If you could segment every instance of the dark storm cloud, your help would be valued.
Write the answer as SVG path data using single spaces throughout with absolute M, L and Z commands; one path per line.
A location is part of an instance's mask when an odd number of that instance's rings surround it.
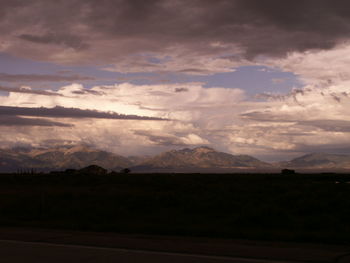
M 56 45 L 77 50 L 82 55 L 71 59 L 76 61 L 103 62 L 117 62 L 121 57 L 141 52 L 152 52 L 167 53 L 169 47 L 180 46 L 190 53 L 200 55 L 217 55 L 228 49 L 227 45 L 235 44 L 241 48 L 243 57 L 250 59 L 260 55 L 282 56 L 291 51 L 303 51 L 313 49 L 329 49 L 338 43 L 348 40 L 350 36 L 350 2 L 345 0 L 310 0 L 306 1 L 256 0 L 151 0 L 147 1 L 133 0 L 64 0 L 55 2 L 42 0 L 20 1 L 4 1 L 0 2 L 0 32 L 4 36 L 17 35 L 17 39 L 23 40 L 23 44 L 9 51 L 43 59 L 51 57 L 50 51 L 45 52 L 45 46 Z M 42 45 L 43 51 L 31 54 L 25 53 L 27 43 Z M 117 46 L 109 45 L 96 47 L 97 41 L 115 41 Z M 31 26 L 37 31 L 24 33 Z M 145 67 L 157 65 L 146 61 Z M 212 46 L 213 41 L 223 45 Z
M 98 95 L 102 95 L 105 93 L 97 91 L 88 89 L 84 89 L 82 90 L 76 90 L 71 92 L 74 94 L 82 95 L 87 94 Z
M 10 87 L 0 86 L 0 91 L 11 92 L 19 93 L 34 94 L 38 95 L 55 96 L 63 96 L 63 95 L 53 92 L 50 91 L 38 90 L 29 89 L 17 87 Z
M 76 49 L 83 49 L 88 48 L 87 44 L 82 42 L 82 40 L 75 36 L 70 35 L 68 36 L 62 35 L 62 36 L 54 34 L 38 35 L 24 34 L 17 36 L 21 39 L 36 43 L 45 44 L 53 44 L 62 45 Z
M 199 69 L 195 68 L 186 68 L 184 69 L 176 71 L 179 73 L 183 73 L 197 75 L 201 75 L 210 74 L 210 71 L 208 70 Z
M 292 122 L 296 120 L 294 119 L 290 120 L 289 118 L 285 118 L 285 116 L 283 116 L 277 115 L 272 112 L 268 110 L 264 110 L 266 111 L 254 111 L 246 113 L 241 114 L 240 116 L 244 119 L 258 121 L 262 121 L 281 122 Z
M 10 92 L 19 93 L 32 94 L 50 96 L 59 96 L 63 97 L 65 96 L 61 94 L 53 91 L 42 90 L 25 88 L 21 87 L 10 87 L 0 86 L 0 91 Z M 87 89 L 82 89 L 80 90 L 75 90 L 70 93 L 75 94 L 82 95 L 87 94 L 97 95 L 101 95 L 105 94 L 103 92 Z
M 178 93 L 183 92 L 187 92 L 188 90 L 188 88 L 175 88 L 175 92 Z
M 261 93 L 256 95 L 255 98 L 259 99 L 275 101 L 285 101 L 291 98 L 293 99 L 295 103 L 299 103 L 298 102 L 297 96 L 299 95 L 303 96 L 304 95 L 306 90 L 304 89 L 299 89 L 293 88 L 292 91 L 286 94 L 282 94 L 266 93 Z M 322 92 L 321 93 L 324 97 L 324 95 Z M 346 96 L 347 95 L 341 94 L 344 96 Z M 333 99 L 334 97 L 336 95 L 333 95 Z
M 185 146 L 186 144 L 177 137 L 176 136 L 166 135 L 153 134 L 152 132 L 148 131 L 136 131 L 134 132 L 137 136 L 138 135 L 145 137 L 150 141 L 158 145 L 167 146 Z
M 303 125 L 313 126 L 321 129 L 325 131 L 338 132 L 350 132 L 350 121 L 344 120 L 316 120 L 314 121 L 299 121 L 298 124 Z
M 116 80 L 122 82 L 126 82 L 138 80 L 153 82 L 157 82 L 164 83 L 170 82 L 170 80 L 163 77 L 162 74 L 157 74 L 157 75 L 139 76 L 129 76 L 117 77 Z
M 64 82 L 79 81 L 94 80 L 94 78 L 88 76 L 74 75 L 57 75 L 35 74 L 14 74 L 0 73 L 0 81 L 11 82 Z
M 159 121 L 166 120 L 161 118 L 151 117 L 132 115 L 126 115 L 114 113 L 96 111 L 94 110 L 84 110 L 76 108 L 69 108 L 61 107 L 57 106 L 53 108 L 43 108 L 45 107 L 37 108 L 18 107 L 6 106 L 0 106 L 0 115 L 4 115 L 27 116 L 46 117 L 57 118 L 89 118 L 110 119 L 133 120 L 155 120 Z
M 341 0 L 337 1 L 327 0 L 311 0 L 305 1 L 301 0 L 293 1 L 286 1 L 270 0 L 266 1 L 252 0 L 240 0 L 235 2 L 237 3 L 237 8 L 243 11 L 243 16 L 250 18 L 251 24 L 258 35 L 255 35 L 262 41 L 257 41 L 255 45 L 249 42 L 246 43 L 248 48 L 247 53 L 251 55 L 265 54 L 263 53 L 280 55 L 286 52 L 295 50 L 302 51 L 310 49 L 327 49 L 332 48 L 335 44 L 348 38 L 350 34 L 350 5 L 349 1 Z M 261 29 L 268 29 L 264 38 Z M 268 35 L 270 32 L 276 34 Z M 264 51 L 268 49 L 272 49 L 269 51 Z
M 43 119 L 37 118 L 25 118 L 16 116 L 6 115 L 0 115 L 0 126 L 48 126 L 69 127 L 73 127 L 74 125 Z
M 316 119 L 318 120 L 298 120 L 298 116 L 294 116 L 279 114 L 274 114 L 269 111 L 260 112 L 256 111 L 252 112 L 241 114 L 242 117 L 249 120 L 259 121 L 266 122 L 292 122 L 296 124 L 294 125 L 308 126 L 320 129 L 325 131 L 336 132 L 350 132 L 350 121 L 344 120 Z

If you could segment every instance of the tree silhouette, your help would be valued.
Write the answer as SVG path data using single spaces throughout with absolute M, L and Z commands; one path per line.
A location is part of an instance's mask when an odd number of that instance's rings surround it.
M 127 174 L 131 172 L 132 171 L 128 168 L 125 168 L 123 169 L 119 172 Z

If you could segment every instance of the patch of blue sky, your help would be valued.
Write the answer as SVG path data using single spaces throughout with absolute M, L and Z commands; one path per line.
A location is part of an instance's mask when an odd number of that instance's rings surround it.
M 148 73 L 142 73 L 124 74 L 125 79 L 131 79 L 127 82 L 140 85 L 144 84 L 177 83 L 197 82 L 204 83 L 204 87 L 209 88 L 213 87 L 236 88 L 242 89 L 249 95 L 253 95 L 261 93 L 269 93 L 284 94 L 289 92 L 294 88 L 300 88 L 304 85 L 297 76 L 291 72 L 285 72 L 267 67 L 261 66 L 243 66 L 238 68 L 233 72 L 219 73 L 211 75 L 191 75 L 166 73 L 162 74 Z
M 95 66 L 67 66 L 46 62 L 40 62 L 27 59 L 18 58 L 4 53 L 0 53 L 0 73 L 15 74 L 48 74 L 53 75 L 60 74 L 88 76 L 94 78 L 93 80 L 75 81 L 83 84 L 87 89 L 97 85 L 112 85 L 116 83 L 128 82 L 137 85 L 144 85 L 174 83 L 201 82 L 207 88 L 215 87 L 234 88 L 245 90 L 248 95 L 253 95 L 266 92 L 271 93 L 278 93 L 280 94 L 287 93 L 293 88 L 299 88 L 303 85 L 296 75 L 291 72 L 285 72 L 267 67 L 263 66 L 245 66 L 239 67 L 233 72 L 220 73 L 209 75 L 189 75 L 177 73 L 125 73 L 113 72 L 104 70 L 108 65 L 99 67 Z M 31 82 L 26 84 L 38 88 L 47 88 L 56 89 L 62 86 L 71 84 L 73 82 Z M 170 58 L 154 58 L 150 57 L 152 63 L 161 63 Z M 24 83 L 16 83 L 10 85 L 25 85 Z
M 265 92 L 274 93 L 287 93 L 292 89 L 304 86 L 297 76 L 291 72 L 284 72 L 277 69 L 274 69 L 262 66 L 243 66 L 237 68 L 235 71 L 202 76 L 193 76 L 189 75 L 185 76 L 181 75 L 167 76 L 172 82 L 200 82 L 205 83 L 204 86 L 208 88 L 213 87 L 238 88 L 246 91 L 247 95 L 252 95 Z
M 145 56 L 147 57 L 147 61 L 150 63 L 155 64 L 159 64 L 167 62 L 173 59 L 172 58 L 171 56 L 156 57 L 150 54 L 151 55 L 146 54 Z
M 0 53 L 0 72 L 2 73 L 13 74 L 48 74 L 60 70 L 60 67 L 52 63 L 34 61 L 34 60 L 18 58 L 5 53 Z
M 245 90 L 248 95 L 250 95 L 267 92 L 270 93 L 288 93 L 291 89 L 295 88 L 299 88 L 303 86 L 303 85 L 299 78 L 294 73 L 290 72 L 284 72 L 277 69 L 273 69 L 268 67 L 260 66 L 243 66 L 238 68 L 234 72 L 222 73 L 216 74 L 212 76 L 207 76 L 203 77 L 206 83 L 206 87 L 218 86 L 228 88 L 237 88 Z

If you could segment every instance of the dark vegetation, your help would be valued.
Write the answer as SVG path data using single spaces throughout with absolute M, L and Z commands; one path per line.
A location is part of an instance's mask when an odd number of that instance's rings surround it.
M 292 175 L 268 174 L 150 174 L 114 173 L 102 175 L 69 172 L 44 175 L 26 174 L 0 175 L 0 222 L 2 226 L 22 226 L 59 228 L 79 230 L 112 231 L 123 233 L 135 233 L 256 239 L 337 243 L 347 243 L 350 239 L 350 190 L 350 175 L 329 174 L 309 175 L 296 174 Z

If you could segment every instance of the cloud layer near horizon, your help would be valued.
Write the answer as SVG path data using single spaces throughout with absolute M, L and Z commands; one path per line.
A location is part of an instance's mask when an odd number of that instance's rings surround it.
M 10 93 L 8 97 L 2 97 L 1 103 L 3 108 L 9 110 L 16 116 L 32 116 L 44 118 L 36 126 L 33 118 L 31 128 L 30 122 L 24 123 L 22 128 L 10 123 L 2 125 L 0 140 L 3 145 L 31 144 L 35 146 L 45 146 L 51 138 L 74 143 L 86 142 L 99 148 L 125 154 L 149 154 L 175 147 L 183 147 L 199 145 L 209 145 L 223 151 L 239 154 L 250 154 L 269 160 L 273 159 L 277 151 L 282 158 L 316 150 L 348 152 L 350 137 L 350 93 L 346 86 L 336 85 L 321 88 L 310 87 L 281 96 L 270 95 L 266 101 L 251 101 L 240 89 L 204 88 L 198 83 L 163 85 L 134 85 L 126 83 L 112 86 L 97 86 L 92 88 L 90 92 L 84 92 L 84 87 L 78 84 L 63 87 L 55 92 L 63 96 L 49 96 L 37 94 Z M 126 114 L 124 119 L 110 113 L 96 112 L 101 109 Z M 128 118 L 131 113 L 154 118 Z M 53 109 L 39 108 L 27 109 L 29 102 L 31 107 L 47 107 Z M 81 109 L 77 111 L 69 109 L 73 105 Z

